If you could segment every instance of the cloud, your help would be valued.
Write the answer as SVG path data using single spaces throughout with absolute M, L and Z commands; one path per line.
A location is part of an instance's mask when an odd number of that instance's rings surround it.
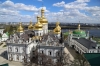
M 36 6 L 30 5 L 26 5 L 22 3 L 14 3 L 11 1 L 6 1 L 2 3 L 1 6 L 1 7 L 14 10 L 19 10 L 32 11 L 38 11 L 38 7 L 37 9 Z
M 42 7 L 37 8 L 36 6 L 30 5 L 26 5 L 22 3 L 15 3 L 9 0 L 6 1 L 2 2 L 0 5 L 0 21 L 4 21 L 4 22 L 7 21 L 8 23 L 9 19 L 11 21 L 15 21 L 13 22 L 19 21 L 20 18 L 22 18 L 22 20 L 26 22 L 30 20 L 30 18 L 33 18 L 31 19 L 36 21 L 36 17 L 33 16 L 35 15 L 36 16 L 34 13 L 39 11 Z M 27 11 L 28 12 L 32 12 L 34 14 L 32 16 L 28 15 Z M 26 12 L 26 15 L 23 15 L 21 14 L 23 10 L 24 11 Z M 45 6 L 43 7 L 46 12 L 49 12 L 49 10 L 47 10 Z M 5 20 L 5 19 L 6 19 L 7 20 Z
M 0 10 L 0 15 L 13 15 L 14 16 L 19 15 L 19 11 L 14 11 L 3 8 L 1 9 Z
M 77 0 L 77 2 L 90 2 L 90 0 Z
M 40 17 L 41 13 L 40 15 L 41 8 L 44 8 L 45 12 L 45 16 L 48 20 L 50 22 L 56 22 L 57 20 L 57 19 L 61 22 L 80 22 L 78 21 L 83 22 L 91 22 L 91 23 L 95 22 L 99 22 L 100 20 L 100 7 L 98 6 L 88 6 L 88 2 L 90 2 L 90 0 L 76 0 L 72 2 L 67 3 L 63 1 L 52 4 L 54 8 L 55 7 L 60 8 L 58 12 L 52 12 L 46 9 L 48 8 L 44 6 L 45 7 L 39 7 L 37 8 L 36 6 L 32 5 L 28 5 L 21 3 L 15 3 L 9 0 L 1 3 L 0 4 L 0 21 L 8 22 L 10 21 L 19 22 L 20 17 L 22 20 L 20 21 L 25 22 L 29 22 L 31 17 L 32 19 L 33 20 L 31 21 L 36 22 L 37 18 L 36 20 L 36 16 L 39 15 Z M 24 10 L 25 14 L 26 15 L 22 14 Z M 28 13 L 27 12 L 33 13 L 30 15 Z
M 37 1 L 41 1 L 43 0 L 39 0 Z
M 65 2 L 63 1 L 61 2 L 59 2 L 52 5 L 54 6 L 61 7 L 65 5 Z
M 81 20 L 82 22 L 93 22 L 93 21 L 97 21 L 98 23 L 99 21 L 96 20 L 98 19 L 98 17 L 100 17 L 99 13 L 100 14 L 100 7 L 99 6 L 93 6 L 89 7 L 87 2 L 90 2 L 90 0 L 77 0 L 73 2 L 70 2 L 70 3 L 65 3 L 64 1 L 58 2 L 53 4 L 53 6 L 60 8 L 59 7 L 62 7 L 62 9 L 60 11 L 64 13 L 63 17 L 66 17 L 67 19 L 66 19 L 66 22 L 68 19 L 69 21 L 75 22 L 74 21 L 78 21 L 78 20 Z M 73 19 L 73 21 L 71 19 Z M 70 18 L 70 21 L 69 18 Z M 62 10 L 64 10 L 62 11 Z M 89 15 L 88 14 L 89 13 Z M 97 16 L 99 16 L 97 17 Z M 65 15 L 65 16 L 64 15 Z M 95 19 L 94 19 L 95 18 Z M 93 20 L 93 21 L 92 20 Z

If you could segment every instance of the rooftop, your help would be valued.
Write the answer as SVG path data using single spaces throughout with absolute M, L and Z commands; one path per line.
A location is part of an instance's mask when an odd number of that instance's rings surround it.
M 96 43 L 91 41 L 91 40 L 83 38 L 78 39 L 74 38 L 74 40 L 75 40 L 84 46 L 89 49 L 95 49 L 97 45 Z

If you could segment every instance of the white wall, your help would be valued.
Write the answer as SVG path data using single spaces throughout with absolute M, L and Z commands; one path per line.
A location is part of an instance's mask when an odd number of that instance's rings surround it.
M 0 34 L 3 34 L 4 29 L 0 29 Z
M 43 35 L 43 30 L 34 30 L 35 32 L 35 36 L 41 36 Z M 38 32 L 38 35 L 37 34 Z M 41 35 L 40 34 L 41 32 Z

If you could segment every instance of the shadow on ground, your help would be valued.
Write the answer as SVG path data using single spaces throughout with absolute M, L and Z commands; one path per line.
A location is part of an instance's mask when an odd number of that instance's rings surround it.
M 0 56 L 1 56 L 6 59 L 8 59 L 8 56 L 7 51 L 5 51 L 1 53 Z

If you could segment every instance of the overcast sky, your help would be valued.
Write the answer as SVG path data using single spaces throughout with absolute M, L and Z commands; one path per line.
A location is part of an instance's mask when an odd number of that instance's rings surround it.
M 31 20 L 34 22 L 36 22 L 37 19 L 36 18 L 37 15 L 41 16 L 40 14 L 40 10 L 42 7 L 42 3 L 43 5 L 44 10 L 45 8 L 45 16 L 48 20 L 50 22 L 56 22 L 58 20 L 60 22 L 75 23 L 79 22 L 80 21 L 82 23 L 100 23 L 100 0 L 0 0 L 0 22 L 17 22 L 21 21 L 19 20 L 20 18 L 22 22 L 29 22 Z

